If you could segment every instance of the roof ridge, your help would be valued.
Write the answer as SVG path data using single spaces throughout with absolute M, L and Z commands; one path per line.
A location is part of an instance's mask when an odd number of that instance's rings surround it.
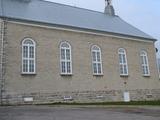
M 44 0 L 39 0 L 39 1 L 52 3 L 53 4 L 62 5 L 60 6 L 65 6 L 69 7 L 74 8 L 85 10 L 92 12 L 94 12 L 104 14 L 103 12 L 98 11 L 85 8 L 83 8 L 79 7 L 66 4 L 55 2 Z M 117 15 L 116 14 L 116 16 L 117 16 Z

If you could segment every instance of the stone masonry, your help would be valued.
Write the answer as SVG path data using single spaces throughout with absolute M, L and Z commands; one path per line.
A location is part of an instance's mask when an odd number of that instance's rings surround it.
M 53 28 L 41 27 L 36 26 L 32 25 L 13 23 L 12 21 L 8 21 L 7 28 L 7 39 L 8 43 L 6 51 L 7 55 L 6 75 L 5 88 L 5 92 L 6 104 L 29 104 L 23 100 L 26 98 L 33 98 L 33 101 L 28 103 L 43 103 L 66 102 L 95 102 L 118 101 L 123 101 L 123 91 L 129 91 L 131 100 L 137 101 L 138 100 L 160 100 L 160 81 L 158 77 L 158 73 L 156 64 L 156 60 L 154 42 L 148 42 L 124 39 L 115 37 L 110 37 L 103 35 L 95 35 L 87 33 L 83 33 L 66 30 L 58 30 Z M 23 39 L 28 37 L 33 39 L 36 43 L 36 75 L 21 75 L 21 43 Z M 67 41 L 71 44 L 72 48 L 73 75 L 69 76 L 60 76 L 60 68 L 59 57 L 60 55 L 59 46 L 62 41 Z M 91 51 L 90 49 L 92 45 L 97 45 L 101 47 L 102 52 L 103 76 L 93 76 L 92 71 Z M 122 47 L 125 48 L 127 52 L 127 56 L 129 71 L 129 77 L 121 77 L 119 74 L 119 64 L 117 50 Z M 140 50 L 146 50 L 148 54 L 149 63 L 150 71 L 151 73 L 149 77 L 144 77 L 142 74 L 140 59 Z

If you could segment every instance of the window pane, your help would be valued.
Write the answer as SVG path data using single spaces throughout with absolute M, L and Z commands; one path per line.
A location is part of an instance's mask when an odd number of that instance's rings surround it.
M 66 59 L 69 60 L 70 60 L 70 50 L 68 49 L 66 49 Z
M 144 56 L 141 56 L 141 63 L 144 64 Z
M 145 66 L 142 66 L 142 69 L 144 75 L 145 73 Z
M 61 69 L 62 71 L 60 72 L 65 73 L 66 72 L 65 67 L 65 62 L 61 62 Z
M 96 61 L 96 52 L 92 52 L 93 61 Z
M 96 75 L 97 71 L 97 64 L 95 62 L 93 65 L 93 71 Z
M 127 71 L 127 67 L 128 66 L 124 65 L 124 74 L 128 74 Z
M 61 49 L 61 59 L 64 60 L 65 58 L 65 50 L 63 49 Z
M 122 55 L 123 61 L 124 65 L 126 62 L 125 54 Z
M 28 44 L 33 45 L 34 43 L 30 40 L 25 40 L 24 44 Z
M 97 61 L 100 62 L 101 61 L 100 58 L 100 52 L 97 52 Z
M 67 48 L 71 47 L 66 43 L 62 43 L 61 47 Z
M 28 60 L 23 60 L 23 72 L 28 72 Z
M 121 48 L 120 50 L 119 48 L 119 53 L 121 54 L 125 54 L 125 50 Z
M 23 46 L 23 57 L 26 58 L 28 57 L 28 46 Z
M 34 58 L 34 47 L 32 46 L 30 46 L 29 52 L 29 56 L 30 58 Z
M 141 53 L 142 56 L 145 56 L 146 54 L 143 50 Z
M 98 73 L 101 74 L 102 73 L 101 68 L 101 64 L 99 62 L 98 67 Z
M 71 73 L 71 69 L 70 62 L 67 62 L 67 73 Z
M 119 54 L 119 63 L 123 63 L 122 56 L 123 55 Z
M 29 72 L 34 72 L 34 60 L 29 60 Z
M 124 74 L 123 65 L 120 65 L 120 74 Z
M 93 46 L 92 49 L 93 50 L 99 51 L 101 49 L 99 47 L 95 46 Z
M 35 69 L 34 60 L 32 60 L 31 69 L 30 73 L 31 72 L 35 72 Z
M 31 68 L 32 66 L 32 62 L 33 61 L 29 60 L 29 72 L 33 71 L 32 70 Z
M 146 66 L 145 69 L 146 69 L 145 74 L 147 74 L 148 76 L 149 72 L 148 66 Z
M 144 56 L 144 64 L 148 65 L 147 64 L 147 58 L 148 57 Z

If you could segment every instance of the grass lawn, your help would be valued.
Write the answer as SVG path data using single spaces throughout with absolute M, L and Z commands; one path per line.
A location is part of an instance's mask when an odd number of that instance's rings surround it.
M 47 104 L 47 103 L 43 105 L 147 105 L 156 106 L 160 106 L 160 101 L 132 101 L 130 102 L 104 102 L 90 103 L 76 103 L 66 102 L 52 103 Z

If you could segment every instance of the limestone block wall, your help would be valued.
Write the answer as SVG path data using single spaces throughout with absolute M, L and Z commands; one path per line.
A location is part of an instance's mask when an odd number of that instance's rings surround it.
M 145 100 L 148 92 L 153 94 L 149 96 L 153 99 L 159 99 L 160 81 L 158 77 L 158 73 L 156 63 L 155 48 L 153 42 L 148 42 L 132 40 L 125 39 L 100 35 L 96 35 L 71 31 L 62 30 L 58 30 L 53 28 L 39 27 L 32 25 L 28 25 L 20 24 L 9 22 L 7 28 L 7 59 L 5 89 L 5 96 L 9 104 L 10 103 L 24 103 L 24 97 L 33 97 L 34 103 L 53 102 L 59 102 L 64 101 L 63 96 L 71 96 L 74 98 L 73 101 L 81 102 L 104 101 L 119 101 L 123 100 L 123 91 L 130 91 L 132 101 L 133 100 Z M 21 44 L 22 40 L 27 37 L 32 38 L 36 43 L 36 75 L 21 75 Z M 70 43 L 72 48 L 73 75 L 69 76 L 60 76 L 60 63 L 59 59 L 60 55 L 59 46 L 62 41 L 66 41 Z M 100 46 L 102 52 L 103 76 L 94 76 L 92 73 L 91 48 L 92 45 L 96 45 Z M 122 47 L 125 48 L 127 53 L 128 66 L 129 70 L 129 77 L 121 77 L 119 73 L 119 64 L 117 50 Z M 142 74 L 140 58 L 140 50 L 146 50 L 148 54 L 150 73 L 151 73 L 149 77 L 144 77 Z
M 4 103 L 4 104 L 9 105 L 28 104 L 36 104 L 55 103 L 87 103 L 106 102 L 120 102 L 124 101 L 124 91 L 120 90 L 112 90 L 108 91 L 82 91 L 64 92 L 46 93 L 32 93 L 14 94 L 15 95 L 10 94 L 6 96 L 6 100 Z M 160 90 L 158 89 L 151 89 L 153 90 L 147 89 L 139 89 L 135 90 L 132 90 L 126 91 L 130 93 L 130 100 L 133 101 L 147 101 L 156 100 L 160 100 Z M 29 98 L 33 99 L 31 101 L 27 101 L 25 100 L 26 98 L 31 99 Z
M 2 19 L 0 19 L 0 53 L 1 53 L 2 41 L 1 30 L 2 32 Z M 0 54 L 0 58 L 1 60 L 1 56 Z M 1 71 L 0 70 L 0 72 L 1 72 Z

